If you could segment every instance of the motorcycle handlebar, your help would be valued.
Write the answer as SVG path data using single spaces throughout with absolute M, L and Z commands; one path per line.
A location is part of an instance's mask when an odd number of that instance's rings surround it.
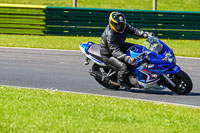
M 136 57 L 138 58 L 136 59 L 143 59 L 146 54 L 144 52 L 142 53 Z
M 140 63 L 135 66 L 138 67 L 144 63 L 149 61 L 149 57 L 148 54 L 144 53 L 141 53 L 141 54 L 137 56 L 137 61 L 141 59 L 143 61 L 138 62 Z

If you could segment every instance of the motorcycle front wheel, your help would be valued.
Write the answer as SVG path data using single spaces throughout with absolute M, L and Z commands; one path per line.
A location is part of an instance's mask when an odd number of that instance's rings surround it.
M 99 65 L 94 63 L 92 67 L 92 68 L 93 71 L 97 71 L 103 74 L 104 73 L 108 73 L 110 68 L 102 66 Z M 106 88 L 116 90 L 120 89 L 118 88 L 120 87 L 112 84 L 109 84 L 104 82 L 98 78 L 94 77 L 97 82 Z M 117 81 L 117 74 L 113 75 L 112 77 L 108 78 L 113 81 Z
M 169 75 L 169 78 L 177 85 L 174 87 L 172 87 L 171 84 L 168 84 L 166 85 L 169 89 L 177 94 L 181 95 L 185 95 L 191 92 L 192 88 L 193 88 L 193 84 L 191 79 L 184 71 L 180 70 L 181 71 L 175 74 Z

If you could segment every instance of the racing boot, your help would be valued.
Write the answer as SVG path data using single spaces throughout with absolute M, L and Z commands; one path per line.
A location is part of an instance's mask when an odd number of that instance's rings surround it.
M 127 90 L 131 89 L 131 86 L 128 84 L 125 83 L 119 86 L 121 87 L 119 89 L 123 90 Z
M 126 75 L 120 75 L 120 71 L 118 74 L 118 83 L 120 84 L 120 88 L 119 89 L 123 90 L 127 90 L 131 88 L 131 87 L 124 79 L 126 78 L 124 76 Z

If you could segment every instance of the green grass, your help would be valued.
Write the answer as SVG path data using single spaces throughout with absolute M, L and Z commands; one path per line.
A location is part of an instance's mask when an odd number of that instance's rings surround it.
M 186 132 L 196 133 L 200 132 L 200 109 L 170 105 L 124 99 L 108 97 L 88 95 L 84 94 L 65 93 L 61 92 L 46 90 L 28 89 L 22 88 L 6 87 L 0 86 L 0 129 L 1 133 L 24 133 L 33 132 L 37 133 L 44 132 L 66 133 L 67 132 L 78 133 L 82 132 L 89 133 L 87 132 L 118 133 L 127 132 L 134 133 L 132 132 L 142 133 L 146 132 L 151 133 L 170 133 L 175 132 L 179 133 Z
M 94 42 L 98 44 L 100 43 L 100 37 L 82 37 L 62 36 L 39 36 L 19 35 L 0 35 L 0 46 L 12 47 L 16 47 L 35 48 L 54 49 L 74 50 L 79 50 L 79 44 L 83 42 L 87 42 L 90 41 Z M 168 40 L 164 39 L 166 40 L 162 40 L 174 50 L 176 56 L 181 56 L 196 57 L 200 57 L 200 41 L 190 40 Z M 136 40 L 134 39 L 130 39 L 130 38 L 125 41 L 137 44 L 141 44 L 143 45 L 145 40 L 143 39 Z
M 152 10 L 152 0 L 111 0 L 78 0 L 78 7 L 100 8 L 104 8 L 125 9 L 137 9 L 148 10 Z M 200 11 L 200 1 L 198 0 L 164 0 L 162 1 L 158 0 L 158 10 L 169 10 L 188 11 Z M 59 6 L 65 6 L 72 7 L 73 5 L 73 0 L 42 0 L 44 1 L 38 0 L 1 0 L 0 3 L 20 4 L 27 4 L 40 5 Z

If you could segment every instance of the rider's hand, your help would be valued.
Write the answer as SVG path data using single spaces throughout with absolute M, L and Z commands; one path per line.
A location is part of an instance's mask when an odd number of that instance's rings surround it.
M 126 56 L 125 58 L 125 62 L 129 64 L 134 65 L 136 63 L 137 59 L 135 58 L 129 57 L 131 56 Z
M 150 32 L 144 32 L 144 38 L 148 38 L 149 37 L 154 36 L 154 33 Z

